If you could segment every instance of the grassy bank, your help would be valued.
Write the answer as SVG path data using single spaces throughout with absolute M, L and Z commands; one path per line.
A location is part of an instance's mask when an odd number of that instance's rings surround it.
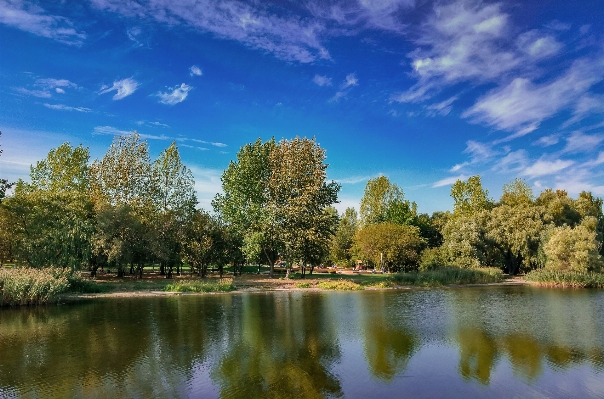
M 588 273 L 566 272 L 548 270 L 544 269 L 532 271 L 525 276 L 525 280 L 535 283 L 540 286 L 570 288 L 604 288 L 604 273 Z
M 68 291 L 70 287 L 70 283 L 65 273 L 61 273 L 51 269 L 40 269 L 18 268 L 16 269 L 0 269 L 0 306 L 40 305 L 57 301 L 60 294 Z
M 466 269 L 454 268 L 450 267 L 431 271 L 420 272 L 402 273 L 396 274 L 392 276 L 392 280 L 395 284 L 402 285 L 408 285 L 426 287 L 436 287 L 450 285 L 483 284 L 500 282 L 505 279 L 501 270 L 496 268 Z
M 182 281 L 166 285 L 164 290 L 168 292 L 195 292 L 199 293 L 204 292 L 206 293 L 211 292 L 229 292 L 235 290 L 232 279 L 224 279 L 220 280 L 196 281 Z

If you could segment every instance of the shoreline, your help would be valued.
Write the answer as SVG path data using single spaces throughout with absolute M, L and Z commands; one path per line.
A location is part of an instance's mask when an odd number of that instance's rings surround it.
M 296 287 L 295 284 L 304 281 L 312 283 L 320 281 L 324 279 L 286 280 L 273 279 L 267 284 L 266 279 L 256 284 L 248 284 L 227 292 L 182 292 L 151 290 L 142 290 L 120 291 L 97 293 L 78 293 L 66 294 L 61 296 L 60 303 L 70 302 L 89 299 L 108 298 L 130 298 L 153 297 L 183 296 L 188 295 L 212 295 L 235 294 L 263 293 L 278 292 L 342 292 L 353 290 L 337 290 L 325 289 L 317 287 L 305 288 Z M 500 282 L 492 283 L 464 284 L 454 284 L 430 287 L 407 285 L 397 285 L 390 287 L 373 287 L 369 286 L 357 291 L 376 291 L 399 290 L 418 290 L 460 288 L 508 286 L 537 286 L 537 284 L 524 280 L 522 277 L 513 277 Z

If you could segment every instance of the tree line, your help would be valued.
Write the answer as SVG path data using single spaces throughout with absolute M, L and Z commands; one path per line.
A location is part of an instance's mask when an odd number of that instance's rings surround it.
M 301 265 L 302 275 L 322 263 L 354 268 L 358 262 L 390 272 L 429 270 L 445 266 L 466 268 L 497 267 L 511 274 L 542 268 L 575 271 L 599 271 L 602 267 L 601 255 L 604 224 L 601 199 L 585 191 L 573 200 L 565 191 L 546 189 L 535 197 L 527 183 L 519 179 L 505 185 L 499 201 L 491 200 L 478 175 L 455 183 L 450 190 L 454 203 L 453 212 L 418 213 L 417 204 L 406 199 L 403 190 L 384 176 L 368 180 L 358 213 L 351 207 L 340 215 L 334 207 L 341 185 L 327 179 L 326 153 L 314 139 L 300 138 L 263 141 L 259 139 L 242 147 L 222 175 L 222 192 L 212 200 L 213 213 L 198 208 L 192 173 L 182 162 L 175 142 L 152 161 L 147 143 L 135 133 L 116 136 L 104 156 L 91 162 L 88 148 L 66 143 L 50 151 L 46 158 L 31 166 L 29 182 L 17 181 L 10 196 L 3 193 L 12 185 L 3 179 L 0 200 L 0 262 L 15 262 L 33 267 L 88 268 L 94 275 L 100 267 L 116 270 L 118 277 L 129 273 L 141 277 L 145 265 L 158 264 L 160 273 L 169 278 L 186 264 L 195 272 L 205 277 L 210 267 L 216 267 L 222 275 L 224 265 L 231 265 L 236 275 L 245 263 L 269 265 L 271 276 L 278 259 L 288 266 Z

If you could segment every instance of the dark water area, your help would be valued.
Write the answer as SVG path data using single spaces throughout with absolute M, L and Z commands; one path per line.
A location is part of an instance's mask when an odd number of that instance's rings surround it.
M 74 304 L 26 309 L 0 309 L 0 397 L 17 398 L 311 398 L 332 397 L 359 398 L 377 397 L 446 398 L 600 398 L 604 397 L 604 290 L 557 290 L 526 287 L 487 287 L 408 291 L 318 292 L 259 293 L 141 298 L 99 299 Z

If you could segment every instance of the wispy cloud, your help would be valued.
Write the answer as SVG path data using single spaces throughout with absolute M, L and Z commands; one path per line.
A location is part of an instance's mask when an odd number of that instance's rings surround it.
M 159 92 L 155 95 L 160 98 L 159 102 L 163 104 L 172 105 L 178 104 L 186 99 L 188 95 L 188 92 L 193 88 L 190 86 L 183 83 L 180 86 L 176 85 L 171 92 Z
M 597 151 L 601 144 L 604 139 L 604 135 L 600 134 L 592 135 L 583 134 L 582 132 L 578 131 L 573 131 L 570 136 L 566 138 L 566 145 L 562 151 L 565 153 L 571 153 L 592 152 Z
M 484 123 L 502 130 L 521 129 L 549 118 L 561 110 L 569 107 L 576 103 L 593 85 L 604 79 L 604 59 L 593 60 L 583 59 L 574 62 L 572 66 L 561 76 L 549 82 L 539 85 L 532 83 L 528 78 L 517 78 L 505 87 L 495 89 L 478 100 L 472 107 L 461 115 L 476 123 Z
M 326 28 L 316 20 L 310 20 L 292 15 L 271 13 L 268 7 L 262 7 L 258 4 L 234 0 L 223 1 L 216 0 L 194 3 L 157 0 L 147 5 L 140 1 L 104 0 L 92 0 L 92 4 L 99 9 L 108 10 L 132 18 L 150 18 L 170 26 L 183 25 L 211 33 L 218 37 L 239 42 L 248 47 L 271 53 L 279 59 L 308 63 L 320 59 L 329 59 L 329 53 L 321 43 L 320 36 Z
M 128 78 L 117 81 L 115 81 L 111 87 L 104 85 L 99 93 L 101 95 L 109 92 L 116 91 L 116 93 L 113 97 L 113 100 L 120 100 L 132 94 L 137 90 L 140 85 L 141 84 L 132 78 Z
M 122 130 L 114 127 L 108 126 L 98 126 L 93 129 L 92 135 L 109 135 L 113 136 L 118 135 L 127 135 L 131 134 L 134 130 Z M 145 139 L 154 140 L 162 140 L 160 141 L 174 140 L 174 138 L 164 135 L 151 135 L 138 132 L 141 138 Z
M 380 173 L 376 174 L 360 176 L 351 176 L 346 178 L 336 179 L 334 180 L 337 182 L 343 184 L 350 184 L 352 185 L 365 182 L 369 180 L 370 179 L 378 177 L 383 175 Z
M 223 148 L 223 147 L 227 147 L 227 144 L 219 142 L 212 142 L 196 139 L 186 139 L 197 143 L 203 144 L 207 144 Z
M 70 88 L 77 89 L 78 85 L 66 79 L 43 78 L 41 79 L 37 79 L 35 85 L 38 86 L 43 87 L 47 89 L 66 88 Z
M 332 79 L 328 77 L 319 75 L 315 75 L 313 79 L 313 82 L 319 86 L 331 86 L 332 84 Z
M 48 98 L 52 97 L 52 94 L 47 90 L 35 90 L 24 88 L 18 87 L 20 88 L 14 88 L 15 91 L 20 94 L 28 96 L 32 96 L 40 98 Z
M 69 111 L 76 111 L 86 113 L 93 111 L 89 108 L 81 107 L 74 107 L 61 104 L 52 104 L 44 103 L 44 106 L 48 108 L 56 110 Z
M 349 92 L 351 87 L 358 86 L 358 80 L 355 73 L 351 73 L 346 76 L 344 81 L 339 87 L 339 91 L 337 91 L 335 95 L 328 102 L 339 102 L 340 99 L 345 97 Z
M 43 8 L 34 4 L 18 0 L 0 0 L 0 23 L 31 33 L 35 35 L 55 40 L 70 45 L 80 46 L 86 38 L 86 34 L 78 31 L 73 27 L 73 23 L 65 17 L 52 15 L 47 14 Z
M 436 182 L 432 184 L 432 188 L 436 188 L 450 185 L 454 184 L 457 180 L 465 180 L 469 177 L 468 176 L 461 174 L 461 175 L 445 178 Z
M 442 116 L 445 116 L 451 112 L 452 108 L 452 103 L 457 100 L 458 96 L 453 96 L 448 99 L 438 103 L 427 106 L 428 114 L 430 115 L 434 115 L 438 114 Z
M 191 66 L 189 70 L 190 74 L 190 76 L 202 76 L 202 71 L 198 66 L 194 65 L 192 66 Z
M 569 167 L 574 164 L 574 161 L 568 160 L 563 160 L 559 159 L 552 161 L 542 160 L 540 159 L 530 166 L 525 169 L 520 175 L 527 176 L 533 178 L 542 176 L 555 174 Z

